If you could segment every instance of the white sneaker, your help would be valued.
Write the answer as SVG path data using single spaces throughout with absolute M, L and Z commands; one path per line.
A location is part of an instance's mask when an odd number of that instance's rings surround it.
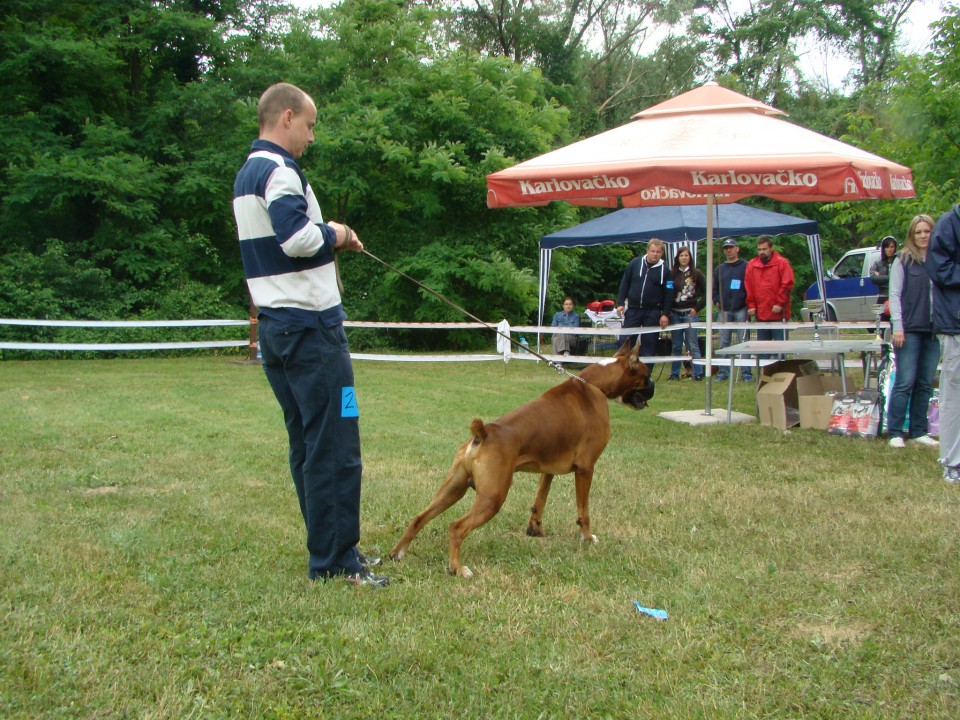
M 905 443 L 903 437 L 893 437 L 888 441 L 888 445 L 892 448 L 902 449 L 905 448 Z
M 933 437 L 928 434 L 925 435 L 912 440 L 913 443 L 932 447 L 936 447 L 940 445 L 939 440 Z

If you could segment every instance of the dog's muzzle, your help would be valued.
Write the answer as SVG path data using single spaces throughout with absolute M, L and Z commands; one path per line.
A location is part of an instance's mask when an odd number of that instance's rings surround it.
M 645 387 L 631 390 L 622 396 L 622 402 L 638 410 L 647 407 L 649 401 L 654 395 L 655 389 L 655 385 L 653 381 L 649 381 Z

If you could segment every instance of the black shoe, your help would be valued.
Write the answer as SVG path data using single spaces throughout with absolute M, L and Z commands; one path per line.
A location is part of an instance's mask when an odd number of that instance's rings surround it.
M 679 377 L 673 376 L 669 376 L 668 379 L 668 381 L 679 381 Z
M 358 586 L 369 586 L 379 588 L 387 587 L 389 584 L 389 578 L 385 576 L 377 575 L 371 572 L 367 568 L 363 568 L 359 572 L 343 576 L 343 579 L 348 583 Z
M 693 380 L 698 381 L 698 382 L 703 380 L 703 376 L 694 376 Z
M 381 558 L 374 556 L 367 556 L 358 550 L 358 559 L 362 565 L 368 568 L 373 567 L 379 566 L 381 563 Z

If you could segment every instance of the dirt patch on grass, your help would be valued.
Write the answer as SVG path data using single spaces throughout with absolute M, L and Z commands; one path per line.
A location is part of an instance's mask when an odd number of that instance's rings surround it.
M 844 625 L 840 625 L 824 623 L 800 623 L 791 633 L 792 637 L 807 641 L 831 646 L 854 645 L 860 644 L 870 631 L 870 627 L 862 623 L 855 623 Z
M 103 486 L 84 489 L 81 493 L 84 496 L 93 496 L 113 494 L 120 492 L 120 486 L 110 485 Z

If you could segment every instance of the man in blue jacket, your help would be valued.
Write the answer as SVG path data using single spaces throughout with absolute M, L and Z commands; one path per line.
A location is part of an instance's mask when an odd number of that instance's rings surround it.
M 739 246 L 736 239 L 727 238 L 721 246 L 726 261 L 718 265 L 714 271 L 713 297 L 717 312 L 717 320 L 722 323 L 735 322 L 747 323 L 748 317 L 746 301 L 745 277 L 747 262 L 739 257 Z M 751 339 L 749 330 L 720 329 L 719 333 L 720 349 Z M 728 379 L 728 368 L 721 364 L 717 376 L 718 382 Z M 749 367 L 744 367 L 741 374 L 743 382 L 752 381 L 752 373 Z
M 669 323 L 669 316 L 673 305 L 674 291 L 672 272 L 663 260 L 664 250 L 663 241 L 653 237 L 648 243 L 646 254 L 630 261 L 621 280 L 617 301 L 617 314 L 623 318 L 622 328 L 645 327 L 665 328 Z M 658 332 L 649 332 L 639 335 L 640 357 L 654 357 Z M 618 338 L 621 345 L 631 338 L 628 334 Z M 647 363 L 651 371 L 653 366 Z
M 924 266 L 933 283 L 933 319 L 934 331 L 938 334 L 942 353 L 942 362 L 940 378 L 940 462 L 943 467 L 943 479 L 950 483 L 960 483 L 960 203 L 940 217 L 935 226 L 929 246 Z

